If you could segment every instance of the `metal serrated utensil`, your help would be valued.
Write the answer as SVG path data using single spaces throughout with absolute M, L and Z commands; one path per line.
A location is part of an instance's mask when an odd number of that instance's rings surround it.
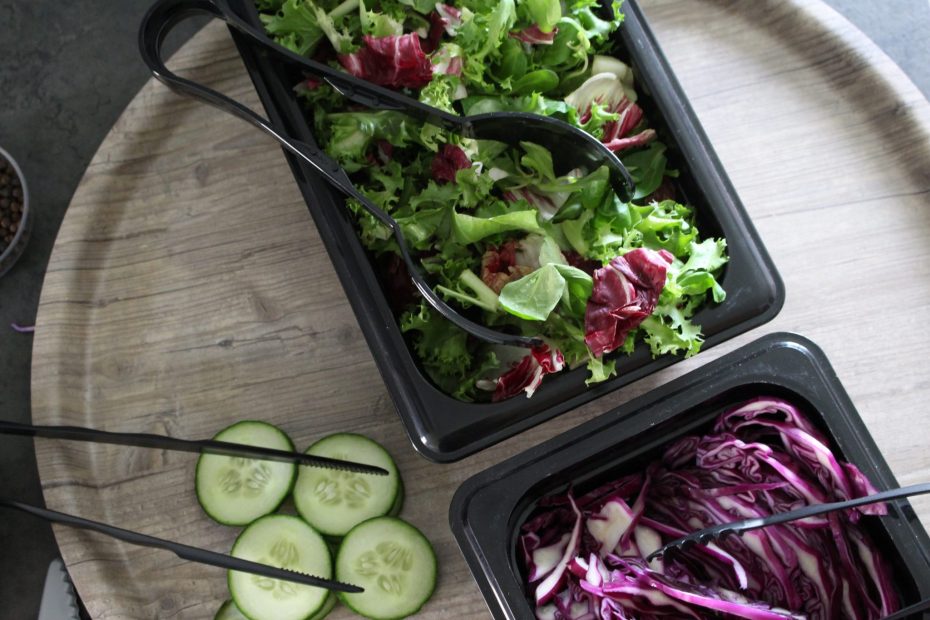
M 276 567 L 151 536 L 68 514 L 42 508 L 6 498 L 0 497 L 0 506 L 21 511 L 53 523 L 94 531 L 131 544 L 170 551 L 182 559 L 204 564 L 258 575 L 341 592 L 356 593 L 365 591 L 360 587 L 283 568 Z
M 80 614 L 73 586 L 61 560 L 57 558 L 49 564 L 43 591 L 37 620 L 80 620 Z
M 189 440 L 154 434 L 112 432 L 73 426 L 42 426 L 0 421 L 0 434 L 4 434 L 133 446 L 196 453 L 269 460 L 367 474 L 388 475 L 388 471 L 380 467 L 346 460 L 335 459 L 296 452 L 211 440 Z

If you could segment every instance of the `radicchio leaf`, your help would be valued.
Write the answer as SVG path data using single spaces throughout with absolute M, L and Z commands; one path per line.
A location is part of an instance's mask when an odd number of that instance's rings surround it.
M 666 252 L 658 252 L 643 248 L 638 248 L 612 260 L 608 265 L 594 272 L 593 291 L 588 301 L 585 316 L 585 342 L 595 357 L 613 351 L 622 345 L 628 333 L 635 328 L 654 311 L 658 299 L 665 285 L 667 269 L 672 257 Z
M 348 72 L 354 76 L 380 85 L 395 88 L 422 88 L 432 80 L 432 64 L 421 48 L 419 38 L 415 32 L 403 35 L 378 37 L 364 36 L 364 46 L 356 52 L 339 55 L 339 61 Z
M 466 153 L 458 146 L 449 143 L 443 145 L 434 157 L 431 163 L 431 171 L 433 179 L 439 182 L 454 182 L 456 173 L 458 170 L 470 168 L 471 162 Z
M 646 145 L 658 136 L 653 129 L 642 129 L 635 133 L 636 129 L 641 127 L 643 111 L 635 102 L 635 94 L 626 87 L 618 76 L 609 72 L 602 72 L 593 75 L 565 98 L 566 103 L 576 108 L 579 114 L 579 121 L 586 125 L 593 115 L 592 105 L 597 104 L 605 112 L 618 115 L 618 119 L 608 121 L 599 128 L 601 141 L 612 151 L 616 152 Z
M 531 348 L 530 354 L 526 355 L 521 361 L 497 378 L 492 401 L 496 402 L 510 398 L 517 395 L 521 392 L 525 392 L 528 398 L 532 396 L 541 384 L 544 376 L 561 371 L 566 366 L 561 352 L 557 350 L 552 351 L 548 345 Z
M 510 32 L 510 36 L 526 43 L 533 44 L 552 45 L 559 28 L 554 28 L 548 33 L 542 31 L 537 24 L 535 24 L 527 28 L 519 31 L 514 31 Z

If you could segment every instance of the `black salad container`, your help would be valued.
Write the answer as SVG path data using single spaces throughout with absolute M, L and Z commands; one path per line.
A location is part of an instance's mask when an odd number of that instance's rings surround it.
M 290 165 L 397 410 L 414 447 L 425 457 L 439 463 L 458 460 L 680 360 L 674 355 L 653 359 L 645 345 L 617 362 L 618 377 L 589 388 L 585 386 L 586 369 L 578 369 L 548 378 L 532 399 L 519 397 L 495 404 L 472 404 L 461 402 L 439 391 L 417 364 L 382 291 L 373 261 L 357 238 L 354 224 L 341 196 L 311 170 L 289 155 Z M 634 0 L 624 2 L 625 20 L 618 33 L 617 54 L 635 68 L 641 107 L 669 149 L 670 166 L 679 170 L 681 188 L 688 202 L 696 208 L 698 226 L 704 236 L 725 236 L 730 258 L 721 282 L 729 297 L 719 305 L 710 304 L 695 317 L 706 337 L 707 348 L 768 321 L 780 310 L 784 299 L 783 283 Z M 298 139 L 314 144 L 311 121 L 298 102 L 292 87 L 302 79 L 300 73 L 233 33 L 240 53 L 270 119 Z M 251 0 L 229 0 L 235 11 L 257 26 L 261 25 Z
M 645 463 L 658 456 L 665 445 L 681 436 L 709 431 L 716 417 L 725 409 L 756 396 L 780 396 L 801 407 L 805 414 L 830 440 L 831 448 L 844 460 L 854 463 L 880 490 L 899 486 L 821 350 L 808 340 L 792 334 L 768 335 L 595 419 L 470 478 L 457 491 L 450 506 L 449 524 L 495 619 L 534 618 L 518 559 L 517 546 L 520 527 L 541 497 L 565 491 L 571 484 L 580 494 L 619 475 L 642 470 Z M 863 520 L 878 546 L 891 561 L 895 574 L 894 580 L 906 605 L 930 596 L 930 539 L 908 501 L 889 502 L 889 515 Z

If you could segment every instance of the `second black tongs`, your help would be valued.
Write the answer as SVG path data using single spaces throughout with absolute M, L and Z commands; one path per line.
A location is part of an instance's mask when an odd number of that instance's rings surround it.
M 551 152 L 556 170 L 563 173 L 582 167 L 592 171 L 603 166 L 608 167 L 612 187 L 622 199 L 629 200 L 634 186 L 632 177 L 616 155 L 590 134 L 565 122 L 541 115 L 513 112 L 499 112 L 469 116 L 459 116 L 424 104 L 400 93 L 372 84 L 326 65 L 298 55 L 274 42 L 263 32 L 251 26 L 232 11 L 226 0 L 159 0 L 150 8 L 141 25 L 139 39 L 142 56 L 155 77 L 177 92 L 194 97 L 248 122 L 269 134 L 286 149 L 310 165 L 338 190 L 357 201 L 376 219 L 391 230 L 414 285 L 432 307 L 445 318 L 473 336 L 491 343 L 530 347 L 542 344 L 541 339 L 500 332 L 474 322 L 458 313 L 433 291 L 410 252 L 398 222 L 368 199 L 356 188 L 340 165 L 316 147 L 288 136 L 285 131 L 238 102 L 202 85 L 178 76 L 167 68 L 162 58 L 162 43 L 170 31 L 180 22 L 194 15 L 203 14 L 220 19 L 254 43 L 297 65 L 326 82 L 349 100 L 370 108 L 398 111 L 468 138 L 498 141 L 513 146 L 527 141 L 545 147 Z
M 361 587 L 311 575 L 295 570 L 278 567 L 159 538 L 80 517 L 43 508 L 4 497 L 0 497 L 0 506 L 26 513 L 49 522 L 96 532 L 134 545 L 160 549 L 172 552 L 179 558 L 201 564 L 307 585 L 341 592 L 356 593 L 365 591 Z
M 388 471 L 380 467 L 351 461 L 330 458 L 303 453 L 214 440 L 193 440 L 148 433 L 134 433 L 106 431 L 83 427 L 50 425 L 46 426 L 25 424 L 0 420 L 0 434 L 112 444 L 186 452 L 269 460 L 367 474 L 388 475 Z
M 696 544 L 704 544 L 721 540 L 728 536 L 752 530 L 786 523 L 835 511 L 846 510 L 866 505 L 879 503 L 909 496 L 930 493 L 930 483 L 922 483 L 884 491 L 870 495 L 849 500 L 828 503 L 807 505 L 795 510 L 770 515 L 765 517 L 748 519 L 715 525 L 691 533 L 666 544 L 649 555 L 647 559 L 651 560 L 675 550 L 687 550 Z
M 155 434 L 110 432 L 82 427 L 64 426 L 42 426 L 0 421 L 0 434 L 123 445 L 166 450 L 270 460 L 367 474 L 388 475 L 387 471 L 380 467 L 354 462 L 255 446 L 211 440 L 188 440 Z M 94 531 L 131 544 L 167 550 L 183 559 L 203 564 L 344 592 L 362 592 L 360 587 L 295 571 L 179 543 L 132 531 L 69 514 L 63 513 L 0 497 L 0 506 L 24 512 L 53 523 Z

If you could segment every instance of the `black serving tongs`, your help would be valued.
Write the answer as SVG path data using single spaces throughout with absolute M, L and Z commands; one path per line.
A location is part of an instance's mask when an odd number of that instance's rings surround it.
M 139 533 L 99 522 L 31 505 L 6 498 L 0 496 L 0 506 L 21 511 L 50 522 L 93 531 L 135 545 L 168 550 L 184 560 L 276 579 L 348 593 L 358 593 L 364 591 L 361 587 L 315 576 L 292 570 L 252 561 Z
M 81 427 L 61 426 L 40 426 L 0 421 L 0 434 L 5 434 L 123 445 L 179 451 L 270 460 L 376 475 L 387 475 L 388 471 L 376 466 L 300 453 L 212 440 L 188 440 L 153 434 L 109 432 Z M 170 551 L 185 560 L 343 592 L 362 592 L 362 588 L 356 586 L 243 559 L 127 530 L 103 523 L 0 497 L 0 506 L 22 511 L 50 522 L 95 531 L 128 543 Z
M 410 253 L 399 225 L 394 219 L 366 198 L 354 185 L 340 165 L 316 147 L 288 136 L 285 131 L 241 104 L 207 87 L 176 75 L 167 68 L 162 58 L 161 47 L 166 36 L 181 21 L 198 14 L 205 14 L 221 20 L 256 44 L 323 80 L 352 102 L 374 109 L 399 111 L 412 117 L 469 138 L 500 141 L 514 147 L 524 141 L 539 144 L 551 152 L 555 168 L 563 173 L 579 167 L 593 170 L 606 165 L 610 173 L 611 184 L 621 198 L 629 200 L 634 186 L 632 178 L 617 156 L 591 135 L 563 121 L 530 113 L 500 112 L 469 116 L 460 116 L 437 109 L 394 91 L 378 86 L 297 54 L 275 43 L 266 34 L 247 23 L 232 10 L 226 0 L 159 0 L 148 11 L 142 22 L 139 39 L 142 56 L 155 77 L 177 92 L 197 98 L 254 125 L 274 138 L 285 148 L 311 166 L 336 188 L 357 201 L 376 219 L 391 230 L 413 283 L 429 304 L 448 320 L 475 337 L 491 343 L 529 347 L 541 345 L 541 339 L 503 333 L 471 321 L 457 312 L 432 290 Z
M 909 496 L 930 493 L 930 483 L 922 483 L 884 491 L 858 498 L 843 501 L 810 505 L 794 510 L 762 517 L 720 524 L 696 531 L 668 543 L 648 556 L 648 560 L 663 556 L 674 550 L 688 550 L 696 544 L 703 544 L 720 541 L 727 536 L 765 527 L 781 524 L 830 512 L 844 510 L 866 505 L 884 502 Z
M 155 434 L 114 432 L 75 426 L 43 426 L 4 421 L 0 421 L 0 434 L 15 435 L 123 445 L 176 451 L 260 459 L 333 469 L 365 474 L 388 475 L 388 471 L 380 467 L 351 461 L 336 459 L 297 452 L 212 440 L 190 440 Z

